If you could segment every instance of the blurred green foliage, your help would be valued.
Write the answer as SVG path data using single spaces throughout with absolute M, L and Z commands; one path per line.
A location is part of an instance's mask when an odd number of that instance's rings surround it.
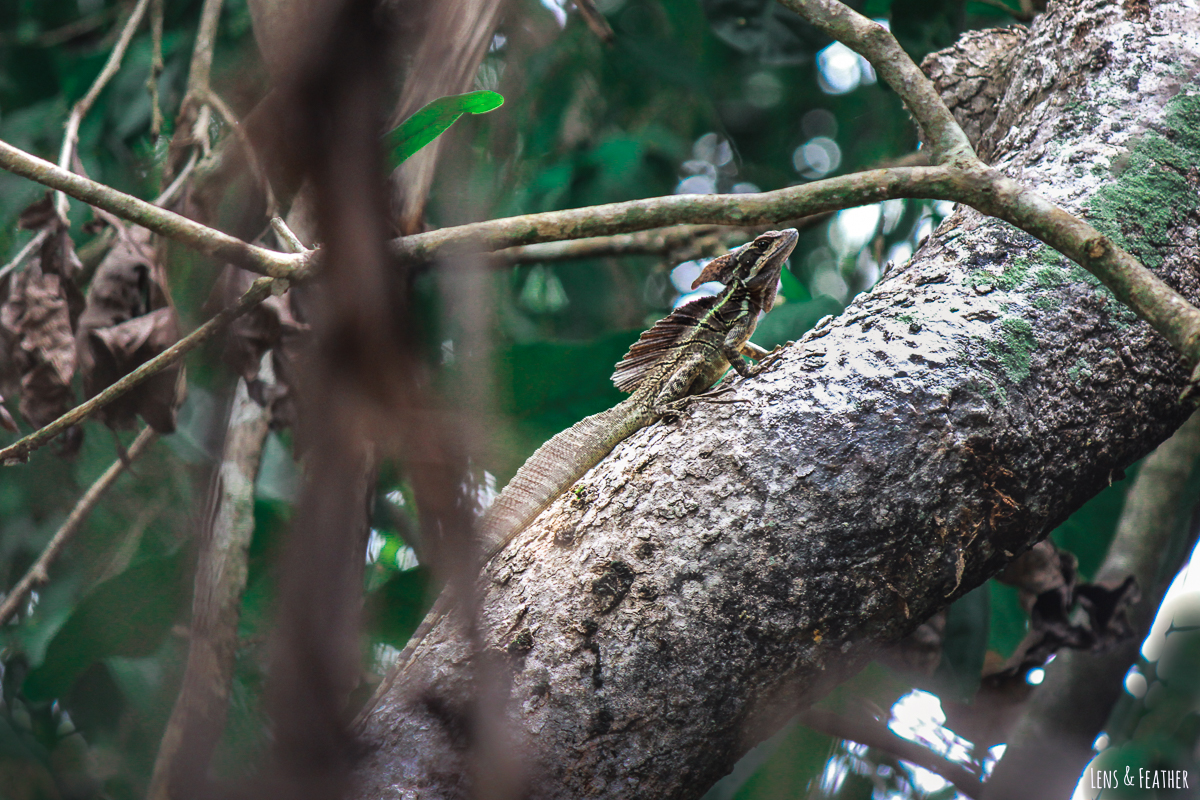
M 516 0 L 478 75 L 476 89 L 502 93 L 508 102 L 486 116 L 465 115 L 449 132 L 429 211 L 435 225 L 690 191 L 738 192 L 775 189 L 909 155 L 917 145 L 913 129 L 898 99 L 858 63 L 769 0 L 600 0 L 617 36 L 608 48 L 556 0 Z M 231 378 L 209 348 L 188 361 L 191 387 L 178 432 L 153 448 L 111 491 L 16 621 L 0 631 L 3 701 L 0 711 L 0 796 L 32 798 L 141 797 L 183 669 L 195 534 L 201 524 L 208 471 L 217 453 Z M 648 322 L 664 314 L 681 297 L 669 264 L 651 256 L 526 265 L 492 277 L 490 448 L 477 468 L 480 493 L 495 490 L 546 437 L 621 399 L 609 380 L 613 365 Z M 98 74 L 131 3 L 114 0 L 5 0 L 0 3 L 0 138 L 55 161 L 67 111 Z M 945 211 L 929 202 L 899 202 L 864 216 L 842 215 L 803 231 L 776 309 L 760 325 L 754 341 L 767 347 L 795 338 L 874 283 L 885 260 L 906 258 Z M 272 561 L 290 518 L 295 476 L 285 437 L 273 436 L 264 460 L 229 719 L 214 768 L 222 777 L 243 774 L 267 741 L 260 701 L 273 600 Z M 712 798 L 943 796 L 946 791 L 884 753 L 835 741 L 794 724 L 754 751 Z M 381 472 L 366 580 L 364 665 L 379 674 L 417 625 L 435 588 L 414 558 L 415 506 L 402 472 L 390 464 Z M 110 434 L 89 422 L 83 450 L 71 463 L 46 450 L 0 476 L 0 579 L 15 585 L 86 487 L 117 455 Z M 123 67 L 80 128 L 79 156 L 89 176 L 147 199 L 158 193 L 168 137 L 150 138 L 149 36 L 144 26 L 133 41 Z M 952 607 L 943 670 L 955 695 L 970 696 L 988 649 L 1006 657 L 1025 633 L 1026 618 L 1012 589 L 993 582 Z M 962 30 L 1010 22 L 994 4 L 867 0 L 856 7 L 889 24 L 914 57 L 949 44 Z M 240 115 L 249 112 L 266 88 L 244 0 L 225 1 L 212 83 Z M 1103 492 L 1054 534 L 1090 576 L 1104 555 L 1128 481 Z M 168 121 L 179 109 L 201 0 L 167 2 L 160 96 Z M 462 341 L 434 279 L 420 281 L 433 360 L 452 383 Z M 171 263 L 172 290 L 185 320 L 198 320 L 212 280 L 212 266 L 180 253 Z M 16 230 L 15 216 L 43 190 L 0 172 L 0 255 L 6 261 L 30 235 Z M 1155 723 L 1155 754 L 1193 742 L 1198 725 L 1192 717 Z M 887 708 L 904 690 L 883 667 L 872 667 L 856 688 Z M 77 246 L 89 241 L 87 207 L 72 202 L 71 215 Z M 1195 702 L 1194 686 L 1181 680 L 1170 687 Z

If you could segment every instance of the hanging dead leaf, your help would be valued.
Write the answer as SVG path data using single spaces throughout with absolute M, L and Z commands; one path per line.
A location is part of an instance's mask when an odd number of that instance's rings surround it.
M 160 353 L 179 339 L 178 321 L 167 292 L 163 272 L 157 263 L 148 230 L 132 226 L 119 233 L 116 243 L 97 269 L 88 292 L 86 306 L 79 321 L 77 343 L 86 396 L 95 396 L 117 380 Z M 103 408 L 96 416 L 113 429 L 132 429 L 139 414 L 159 434 L 175 430 L 176 412 L 182 397 L 181 365 L 176 364 L 154 376 Z
M 57 215 L 49 194 L 21 212 L 20 227 L 38 231 L 44 235 L 41 247 L 22 272 L 8 276 L 0 287 L 4 301 L 0 308 L 0 345 L 5 363 L 0 368 L 0 390 L 7 394 L 19 392 L 18 410 L 32 426 L 41 427 L 57 418 L 75 403 L 71 383 L 77 367 L 74 330 L 85 303 L 73 279 L 80 267 L 67 226 Z M 81 440 L 79 431 L 75 430 L 62 439 L 61 454 L 72 456 Z
M 233 323 L 226 338 L 223 358 L 247 383 L 251 397 L 262 406 L 270 408 L 273 429 L 289 427 L 295 419 L 294 397 L 295 363 L 301 342 L 308 329 L 295 312 L 293 290 L 282 295 L 270 297 Z M 214 288 L 210 305 L 217 309 L 227 306 L 248 289 L 255 276 L 244 270 L 228 266 Z M 257 379 L 263 354 L 271 350 L 275 379 L 270 385 Z
M 52 191 L 47 191 L 42 197 L 24 209 L 18 217 L 18 227 L 27 230 L 39 230 L 49 225 L 59 219 L 58 215 L 54 207 Z
M 113 326 L 91 330 L 87 336 L 91 359 L 90 370 L 85 375 L 85 387 L 89 396 L 93 396 L 179 340 L 177 319 L 171 307 L 162 308 Z M 181 366 L 177 363 L 150 378 L 104 407 L 98 416 L 111 428 L 121 430 L 134 428 L 138 414 L 158 433 L 170 433 L 176 428 L 176 396 Z
M 0 311 L 0 325 L 8 342 L 12 368 L 19 377 L 20 413 L 36 428 L 53 421 L 73 405 L 71 382 L 77 363 L 68 304 L 64 295 L 63 280 L 59 275 L 43 273 L 39 261 L 35 259 L 14 281 L 9 295 Z

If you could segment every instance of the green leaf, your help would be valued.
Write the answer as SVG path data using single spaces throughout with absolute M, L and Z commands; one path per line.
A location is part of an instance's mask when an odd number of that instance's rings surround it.
M 148 559 L 135 564 L 120 574 L 100 584 L 83 599 L 49 644 L 43 663 L 29 674 L 24 683 L 24 694 L 31 700 L 48 700 L 64 694 L 81 674 L 95 661 L 113 656 L 144 657 L 154 654 L 185 600 L 185 554 L 182 549 L 173 555 Z
M 498 93 L 484 90 L 438 98 L 425 106 L 407 119 L 387 135 L 387 144 L 390 154 L 390 167 L 395 168 L 447 130 L 463 113 L 480 114 L 489 112 L 504 104 L 504 98 Z

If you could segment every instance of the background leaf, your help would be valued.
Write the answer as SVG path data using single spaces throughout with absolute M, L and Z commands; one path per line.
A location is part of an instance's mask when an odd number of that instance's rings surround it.
M 393 169 L 439 136 L 465 113 L 480 114 L 494 110 L 503 104 L 504 98 L 496 92 L 483 90 L 442 97 L 431 102 L 407 119 L 386 136 Z

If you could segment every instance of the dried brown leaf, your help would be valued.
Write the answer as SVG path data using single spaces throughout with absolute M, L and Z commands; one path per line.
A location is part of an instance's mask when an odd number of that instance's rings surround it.
M 57 274 L 43 274 L 40 263 L 34 261 L 14 281 L 8 297 L 0 310 L 0 327 L 8 344 L 12 368 L 19 377 L 20 413 L 36 428 L 45 425 L 69 409 L 73 403 L 71 383 L 77 363 L 69 309 L 64 290 L 64 279 Z
M 79 358 L 86 395 L 90 398 L 179 340 L 178 322 L 165 285 L 165 275 L 158 263 L 147 229 L 131 226 L 120 231 L 113 247 L 97 269 L 88 292 L 86 306 L 79 321 L 77 337 Z M 105 407 L 97 416 L 113 429 L 132 429 L 138 414 L 160 434 L 175 430 L 176 413 L 182 395 L 181 366 L 172 365 Z
M 52 192 L 48 191 L 41 198 L 24 209 L 18 217 L 18 227 L 27 230 L 39 230 L 59 220 L 58 215 L 54 207 Z
M 251 397 L 262 406 L 271 408 L 272 428 L 279 429 L 291 426 L 296 418 L 294 391 L 297 374 L 296 363 L 308 325 L 300 321 L 293 305 L 295 294 L 290 290 L 279 296 L 272 296 L 233 323 L 226 339 L 223 358 L 247 383 Z M 213 292 L 210 304 L 216 308 L 226 307 L 246 290 L 255 276 L 243 270 L 231 266 L 226 268 Z M 268 384 L 257 379 L 262 358 L 267 351 L 272 351 L 274 381 Z
M 89 331 L 87 343 L 91 361 L 85 376 L 85 388 L 89 396 L 93 396 L 172 345 L 180 339 L 177 318 L 172 307 L 165 306 L 149 313 L 112 326 Z M 112 429 L 132 429 L 139 414 L 155 431 L 169 433 L 175 429 L 178 403 L 177 390 L 181 366 L 177 363 L 153 376 L 103 408 L 98 415 Z

